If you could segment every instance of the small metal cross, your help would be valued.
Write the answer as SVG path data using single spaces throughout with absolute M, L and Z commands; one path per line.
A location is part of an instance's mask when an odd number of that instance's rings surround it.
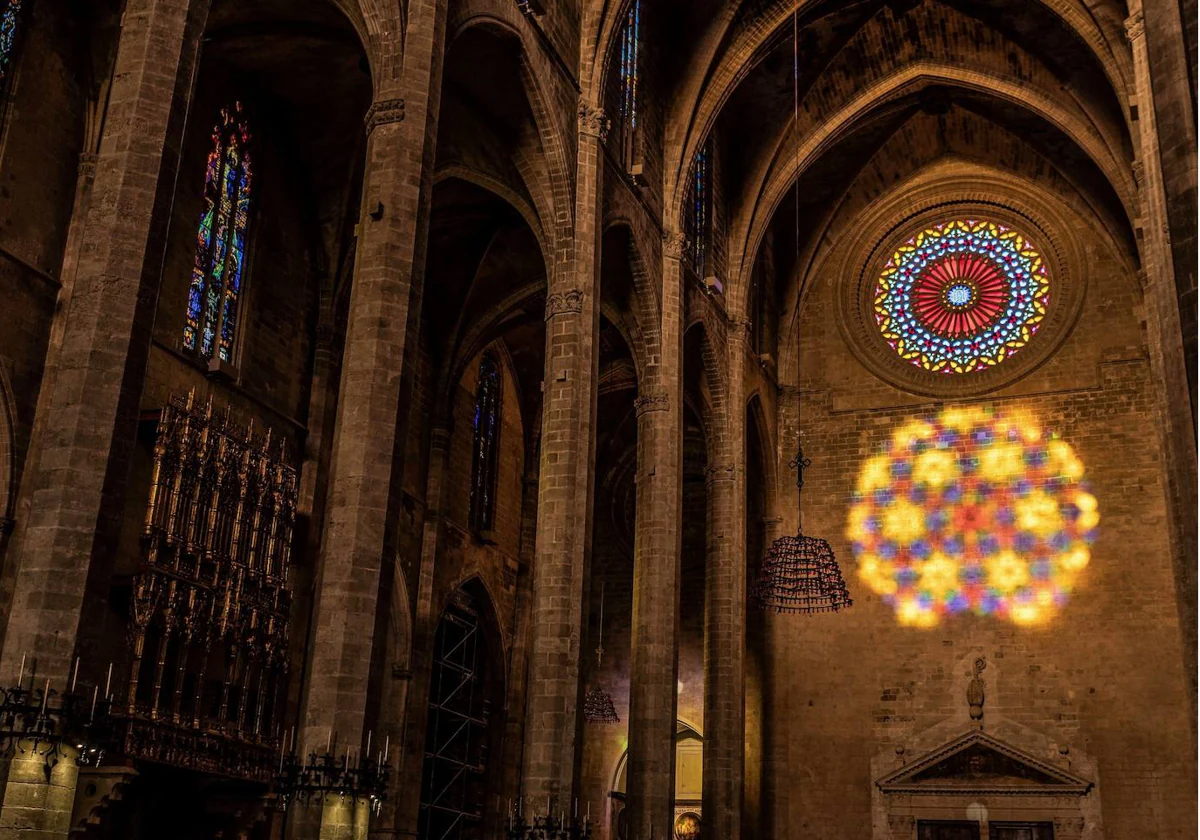
M 789 462 L 789 467 L 797 470 L 797 488 L 802 489 L 804 485 L 804 470 L 812 465 L 811 459 L 804 457 L 803 449 L 800 445 L 796 457 Z

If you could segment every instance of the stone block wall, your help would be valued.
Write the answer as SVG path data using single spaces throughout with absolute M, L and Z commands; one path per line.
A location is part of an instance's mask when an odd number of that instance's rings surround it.
M 775 796 L 768 836 L 871 837 L 872 755 L 911 743 L 917 734 L 957 716 L 965 706 L 962 671 L 978 655 L 989 661 L 987 714 L 1006 717 L 1050 741 L 1094 756 L 1105 837 L 1191 837 L 1196 831 L 1186 680 L 1181 665 L 1181 633 L 1175 605 L 1154 392 L 1139 315 L 1140 295 L 1136 281 L 1098 238 L 1083 234 L 1088 292 L 1078 323 L 1057 355 L 1024 379 L 995 394 L 967 402 L 912 397 L 876 380 L 853 358 L 838 331 L 817 328 L 832 321 L 833 280 L 818 285 L 806 306 L 800 330 L 812 339 L 805 345 L 799 415 L 813 467 L 806 475 L 804 522 L 806 531 L 829 539 L 856 603 L 848 612 L 812 617 L 767 617 L 766 674 L 767 783 Z M 952 615 L 928 629 L 901 626 L 893 610 L 860 579 L 845 520 L 860 469 L 899 425 L 955 405 L 977 405 L 1003 412 L 1025 412 L 1076 449 L 1101 509 L 1099 535 L 1073 593 L 1052 618 L 1037 626 L 1021 627 L 994 616 Z M 794 428 L 795 397 L 784 409 L 785 429 Z

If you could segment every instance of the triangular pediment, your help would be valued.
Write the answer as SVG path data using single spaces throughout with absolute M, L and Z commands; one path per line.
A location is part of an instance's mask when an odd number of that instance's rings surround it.
M 1084 795 L 1092 788 L 1092 783 L 980 731 L 971 731 L 878 780 L 876 784 L 885 793 L 931 794 L 963 794 Z

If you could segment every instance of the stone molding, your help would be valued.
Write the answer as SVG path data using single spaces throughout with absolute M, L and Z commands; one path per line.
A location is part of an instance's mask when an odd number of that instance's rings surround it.
M 1081 797 L 1087 795 L 1094 786 L 1093 782 L 1044 761 L 980 730 L 972 730 L 948 742 L 876 781 L 875 786 L 885 794 L 970 796 L 975 795 Z M 1027 767 L 1053 781 L 1028 784 L 1005 783 L 985 777 L 974 779 L 953 778 L 944 781 L 936 778 L 917 779 L 922 773 L 931 772 L 941 763 L 952 756 L 977 745 Z
M 578 122 L 579 132 L 584 135 L 597 137 L 602 143 L 606 141 L 611 126 L 611 122 L 602 108 L 596 108 L 581 103 L 578 110 Z
M 651 394 L 638 396 L 633 402 L 636 417 L 640 417 L 649 412 L 669 410 L 669 396 L 665 393 Z
M 405 101 L 401 97 L 376 101 L 369 108 L 364 118 L 365 129 L 368 137 L 378 126 L 399 122 L 405 118 Z
M 705 470 L 705 483 L 710 486 L 720 482 L 728 482 L 735 481 L 742 469 L 732 464 L 709 467 Z
M 547 321 L 556 316 L 566 314 L 577 314 L 583 311 L 584 292 L 579 289 L 568 289 L 568 290 L 549 294 L 546 301 L 545 317 Z

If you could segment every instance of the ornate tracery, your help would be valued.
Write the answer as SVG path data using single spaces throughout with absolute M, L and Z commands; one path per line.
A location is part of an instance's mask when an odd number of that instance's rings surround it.
M 927 227 L 898 246 L 878 277 L 874 295 L 874 313 L 883 337 L 901 359 L 934 373 L 966 374 L 996 366 L 1028 344 L 1045 318 L 1050 301 L 1051 283 L 1045 260 L 1026 235 L 999 223 L 985 220 L 959 219 Z

